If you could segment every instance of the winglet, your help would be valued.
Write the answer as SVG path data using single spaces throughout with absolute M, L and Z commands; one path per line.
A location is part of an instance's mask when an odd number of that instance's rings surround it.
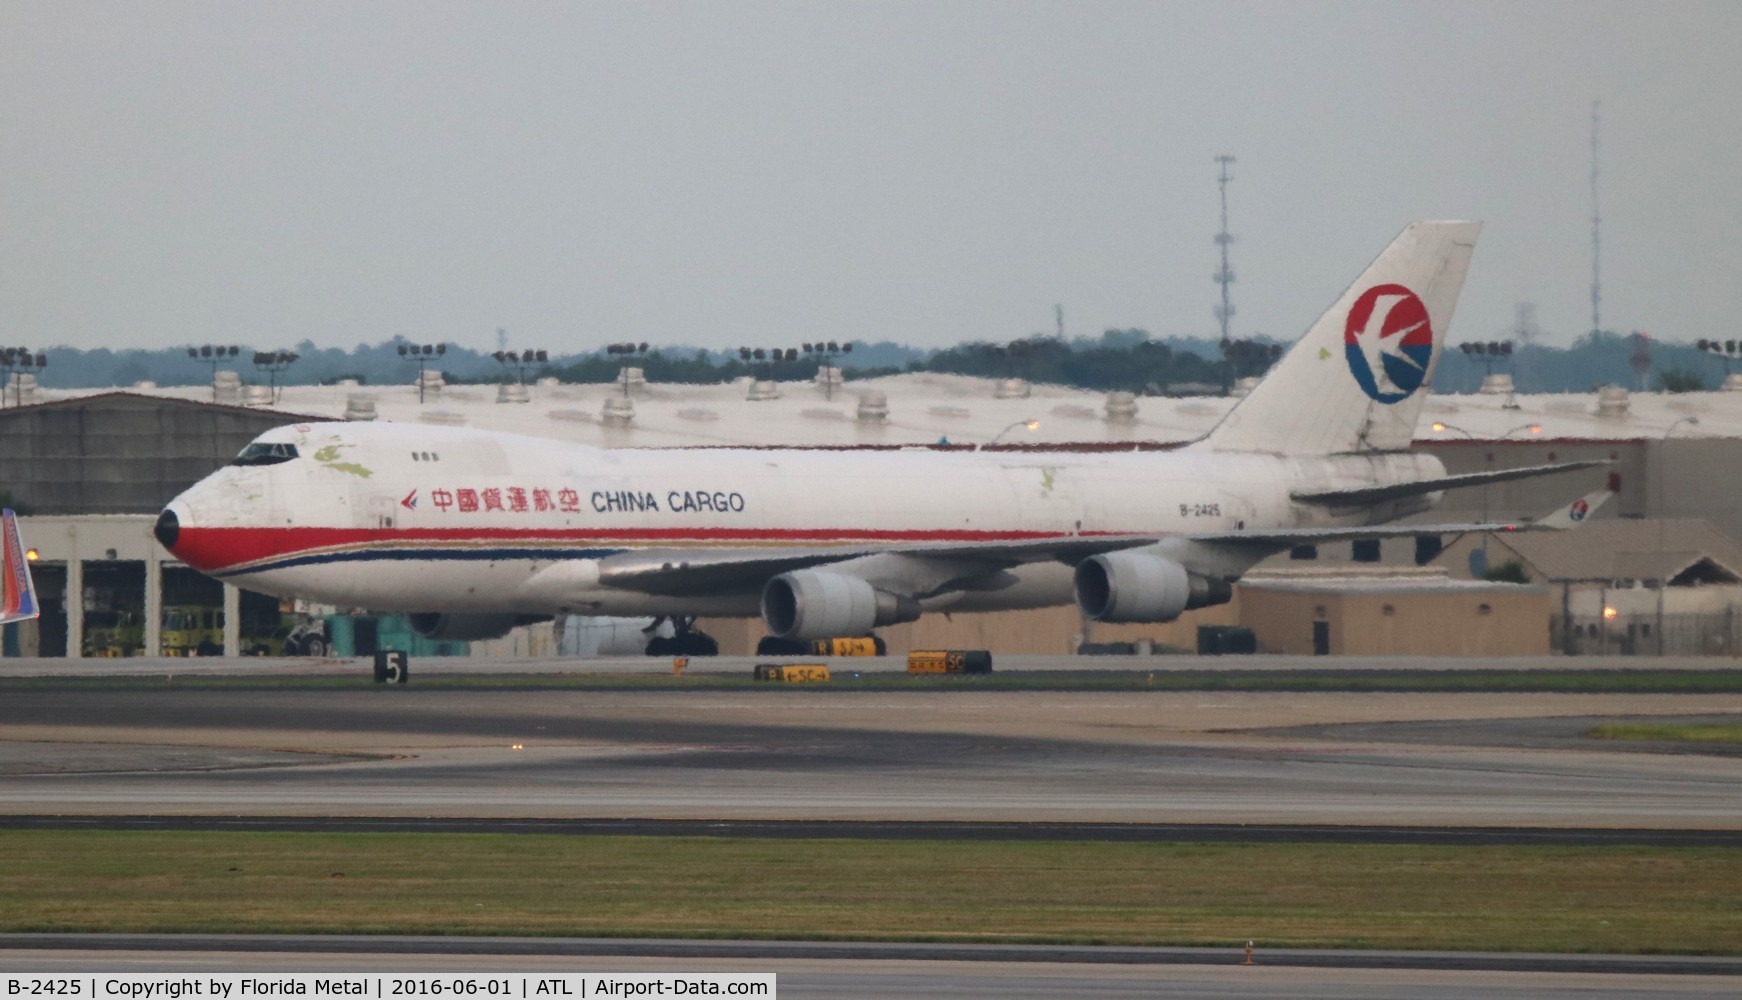
M 0 624 L 36 618 L 40 612 L 24 549 L 20 541 L 14 512 L 8 508 L 0 512 L 0 521 L 3 525 L 3 540 L 0 544 L 0 606 Z
M 1535 527 L 1552 530 L 1568 530 L 1579 526 L 1594 512 L 1616 494 L 1612 490 L 1604 489 L 1586 495 L 1542 517 L 1535 522 Z

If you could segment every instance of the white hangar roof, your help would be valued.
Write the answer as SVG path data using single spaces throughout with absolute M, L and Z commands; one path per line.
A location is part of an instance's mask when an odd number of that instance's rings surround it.
M 127 392 L 192 401 L 236 403 L 283 411 L 287 421 L 314 416 L 442 423 L 550 437 L 609 447 L 756 445 L 861 447 L 951 444 L 1103 445 L 1187 442 L 1209 431 L 1235 400 L 1221 397 L 1145 397 L 943 374 L 913 373 L 824 386 L 811 382 L 631 385 L 625 411 L 622 384 L 560 385 L 549 379 L 524 387 L 524 401 L 514 401 L 516 386 L 462 385 L 437 387 L 420 403 L 416 384 L 281 387 L 275 406 L 266 402 L 266 387 L 232 388 L 227 399 L 211 386 L 135 386 Z M 1417 443 L 1461 440 L 1652 440 L 1671 434 L 1677 438 L 1742 437 L 1742 392 L 1631 393 L 1608 387 L 1596 393 L 1547 395 L 1479 394 L 1434 397 L 1426 401 Z M 26 403 L 43 403 L 114 390 L 27 390 Z

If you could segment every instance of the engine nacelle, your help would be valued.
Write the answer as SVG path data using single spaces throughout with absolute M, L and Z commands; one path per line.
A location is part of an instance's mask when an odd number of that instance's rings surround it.
M 762 597 L 762 617 L 770 634 L 780 639 L 805 640 L 866 635 L 875 627 L 916 620 L 922 614 L 918 602 L 910 598 L 879 590 L 864 580 L 838 573 L 814 570 L 799 570 L 772 578 L 765 586 Z
M 1185 610 L 1225 603 L 1231 600 L 1231 586 L 1224 581 L 1191 573 L 1178 563 L 1157 555 L 1124 551 L 1093 556 L 1076 566 L 1074 585 L 1077 604 L 1084 615 L 1092 620 L 1111 622 L 1165 622 L 1175 620 Z
M 423 613 L 414 613 L 407 616 L 411 629 L 423 637 L 440 641 L 469 641 L 502 638 L 515 626 L 547 620 L 543 617 L 509 614 Z

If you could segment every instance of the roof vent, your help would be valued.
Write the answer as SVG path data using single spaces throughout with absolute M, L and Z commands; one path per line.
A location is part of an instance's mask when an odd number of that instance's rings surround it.
M 1734 373 L 1727 375 L 1719 391 L 1732 392 L 1742 391 L 1742 373 Z
M 777 383 L 770 380 L 756 380 L 749 384 L 746 399 L 752 401 L 759 401 L 776 399 L 780 398 L 780 391 Z
M 457 412 L 437 409 L 423 412 L 419 418 L 420 422 L 428 424 L 447 426 L 462 426 L 466 424 L 465 414 Z
M 1513 379 L 1509 373 L 1493 373 L 1484 376 L 1478 394 L 1487 395 L 1512 395 L 1515 391 Z
M 1253 376 L 1248 376 L 1236 380 L 1231 387 L 1231 395 L 1235 398 L 1244 398 L 1259 384 L 1260 378 Z
M 242 388 L 241 403 L 245 406 L 270 406 L 273 401 L 273 390 L 270 386 L 249 385 Z
M 647 383 L 643 367 L 624 367 L 620 369 L 616 382 L 620 386 L 627 386 L 631 389 L 644 387 Z
M 15 389 L 33 392 L 36 387 L 36 376 L 21 373 L 15 376 Z M 134 383 L 132 389 L 140 391 L 153 391 L 158 389 L 158 384 L 152 380 L 139 380 Z
M 1609 385 L 1600 387 L 1597 393 L 1597 416 L 1607 418 L 1626 418 L 1630 407 L 1628 391 L 1622 387 Z
M 373 398 L 361 395 L 352 395 L 347 398 L 347 403 L 344 415 L 345 421 L 373 421 L 377 419 L 377 412 L 375 402 Z
M 1018 378 L 1000 380 L 995 389 L 994 396 L 999 399 L 1028 398 L 1031 393 L 1031 387 L 1026 380 Z
M 555 376 L 542 376 L 537 379 L 535 384 L 540 388 L 553 388 L 559 386 L 561 383 L 559 378 Z
M 612 395 L 605 399 L 601 413 L 601 421 L 608 425 L 624 427 L 630 424 L 635 417 L 633 400 L 625 396 Z
M 1137 409 L 1134 394 L 1123 391 L 1116 391 L 1107 394 L 1105 408 L 1107 422 L 1117 424 L 1130 424 L 1136 421 Z
M 887 423 L 889 410 L 886 392 L 879 391 L 868 391 L 860 394 L 855 416 L 856 421 L 864 423 Z
M 817 387 L 831 390 L 843 384 L 843 378 L 842 369 L 837 366 L 820 366 L 813 382 Z
M 241 383 L 239 374 L 235 371 L 223 370 L 214 372 L 212 385 L 215 403 L 230 405 L 239 405 L 241 400 Z
M 497 396 L 497 403 L 528 403 L 530 398 L 528 387 L 523 384 L 513 383 L 505 383 L 499 386 Z
M 358 388 L 361 384 L 360 380 L 356 378 L 342 378 L 336 381 L 336 385 L 341 388 Z

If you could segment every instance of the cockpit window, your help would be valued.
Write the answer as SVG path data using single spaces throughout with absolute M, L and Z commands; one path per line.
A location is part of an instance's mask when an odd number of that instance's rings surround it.
M 298 457 L 298 452 L 295 444 L 285 443 L 275 443 L 253 442 L 246 446 L 230 464 L 234 466 L 259 466 L 272 465 L 290 461 Z

